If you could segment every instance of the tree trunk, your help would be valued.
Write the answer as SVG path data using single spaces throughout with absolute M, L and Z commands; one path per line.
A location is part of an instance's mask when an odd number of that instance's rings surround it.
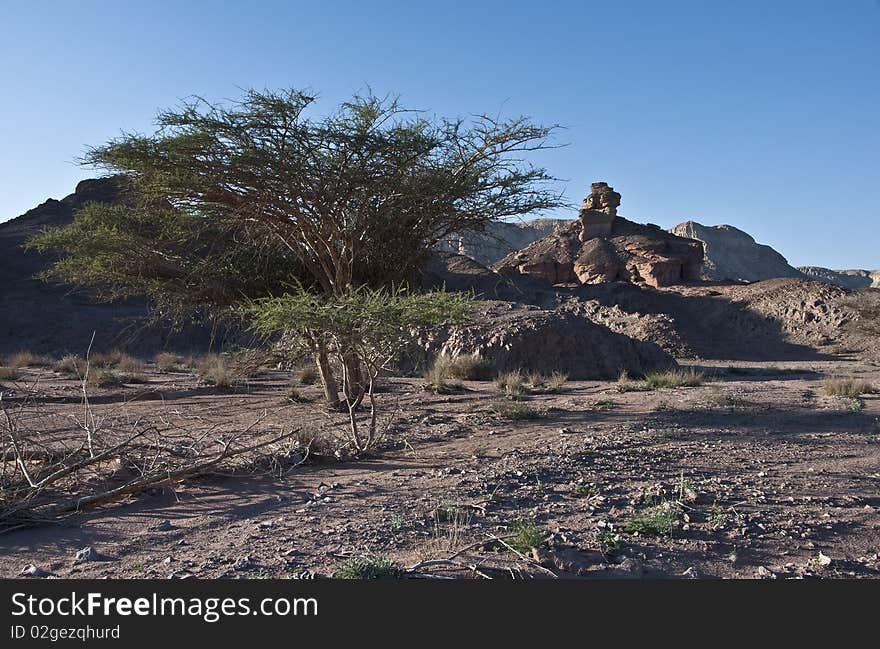
M 337 383 L 334 377 L 327 350 L 326 344 L 322 339 L 316 344 L 315 361 L 319 377 L 321 381 L 324 393 L 325 400 L 329 406 L 335 409 L 340 407 L 340 402 Z
M 361 366 L 359 357 L 353 352 L 347 352 L 341 355 L 344 366 L 343 377 L 343 384 L 342 389 L 346 400 L 349 405 L 354 408 L 358 408 L 364 396 L 364 388 L 362 378 Z

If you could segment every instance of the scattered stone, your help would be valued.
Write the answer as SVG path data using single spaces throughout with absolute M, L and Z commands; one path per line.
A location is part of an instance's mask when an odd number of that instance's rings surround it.
M 764 566 L 759 566 L 756 571 L 756 577 L 759 579 L 776 579 L 777 575 L 773 572 Z
M 97 561 L 100 557 L 97 552 L 93 547 L 89 546 L 78 551 L 75 556 L 75 563 L 81 563 L 91 561 Z
M 820 566 L 824 567 L 828 567 L 832 565 L 833 561 L 830 557 L 825 555 L 821 550 L 818 555 L 818 559 L 817 561 Z
M 43 578 L 47 577 L 51 574 L 35 565 L 31 564 L 23 569 L 20 574 L 22 576 L 34 578 Z
M 152 531 L 161 532 L 169 531 L 175 528 L 174 527 L 169 520 L 165 519 L 148 528 Z

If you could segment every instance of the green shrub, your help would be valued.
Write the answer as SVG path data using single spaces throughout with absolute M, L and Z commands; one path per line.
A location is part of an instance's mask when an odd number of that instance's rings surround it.
M 526 420 L 537 419 L 543 416 L 542 413 L 527 404 L 518 401 L 504 400 L 495 401 L 491 406 L 491 410 L 494 415 L 502 419 L 513 420 Z
M 377 557 L 364 557 L 362 558 L 353 558 L 346 561 L 333 576 L 338 579 L 361 580 L 384 579 L 392 579 L 399 578 L 403 573 L 402 567 L 388 559 Z
M 519 519 L 512 527 L 511 531 L 513 535 L 507 542 L 512 547 L 521 553 L 527 553 L 536 548 L 540 547 L 544 542 L 544 536 L 533 520 Z
M 704 373 L 689 369 L 687 370 L 674 370 L 663 372 L 654 372 L 646 374 L 644 380 L 645 386 L 650 390 L 662 388 L 691 387 L 701 386 L 705 378 Z

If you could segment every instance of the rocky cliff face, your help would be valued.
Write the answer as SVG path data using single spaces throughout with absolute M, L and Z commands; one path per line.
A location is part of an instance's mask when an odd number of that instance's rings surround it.
M 493 264 L 510 253 L 525 247 L 535 241 L 542 238 L 572 222 L 568 220 L 558 219 L 537 219 L 511 223 L 505 222 L 491 223 L 483 234 L 471 233 L 453 236 L 437 245 L 438 251 L 466 256 L 486 266 Z
M 749 234 L 729 225 L 708 226 L 692 221 L 686 221 L 669 230 L 673 234 L 702 242 L 704 250 L 703 275 L 707 279 L 721 281 L 746 281 L 751 282 L 774 278 L 803 278 L 802 273 L 788 264 L 785 258 L 771 247 L 757 243 Z
M 798 267 L 799 271 L 808 278 L 854 290 L 866 288 L 880 288 L 880 269 L 876 270 L 833 270 L 821 267 Z
M 605 183 L 594 183 L 580 211 L 578 220 L 496 263 L 493 268 L 503 275 L 528 275 L 541 278 L 553 284 L 595 284 L 616 281 L 625 281 L 657 287 L 670 286 L 700 279 L 703 260 L 703 249 L 699 242 L 671 234 L 654 225 L 637 224 L 616 215 L 621 196 Z
M 117 178 L 103 178 L 79 182 L 74 192 L 61 200 L 50 199 L 22 215 L 0 225 L 0 311 L 0 355 L 22 350 L 59 355 L 66 353 L 84 353 L 95 333 L 94 351 L 121 347 L 132 353 L 148 355 L 167 347 L 187 351 L 207 348 L 210 342 L 210 331 L 196 328 L 175 336 L 171 345 L 170 333 L 156 328 L 144 328 L 143 321 L 148 314 L 148 306 L 145 300 L 128 300 L 123 302 L 97 303 L 84 291 L 76 291 L 71 287 L 46 283 L 34 277 L 49 266 L 55 257 L 22 248 L 23 242 L 45 228 L 61 226 L 71 222 L 76 212 L 89 202 L 115 202 L 121 199 L 122 188 Z

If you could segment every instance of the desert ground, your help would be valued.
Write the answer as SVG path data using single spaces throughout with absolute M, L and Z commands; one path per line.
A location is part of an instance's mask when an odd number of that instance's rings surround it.
M 0 536 L 0 575 L 93 578 L 310 578 L 344 574 L 357 559 L 383 563 L 411 577 L 512 578 L 868 578 L 880 575 L 880 395 L 829 396 L 829 377 L 880 383 L 879 364 L 846 354 L 797 361 L 680 361 L 699 385 L 647 389 L 640 381 L 568 381 L 552 390 L 530 390 L 516 401 L 505 399 L 494 381 L 463 381 L 440 394 L 427 390 L 425 378 L 386 378 L 380 396 L 392 418 L 381 446 L 365 458 L 333 457 L 334 437 L 344 438 L 345 416 L 320 408 L 318 386 L 298 382 L 290 372 L 271 369 L 227 389 L 207 385 L 185 367 L 162 372 L 151 362 L 139 369 L 138 382 L 90 389 L 88 413 L 82 404 L 82 382 L 45 367 L 22 367 L 5 406 L 50 439 L 82 438 L 85 420 L 107 430 L 162 421 L 167 429 L 222 436 L 232 430 L 301 431 L 297 439 L 314 439 L 308 459 L 273 446 L 265 455 L 191 479 L 171 480 L 140 493 L 45 524 L 7 525 Z M 125 482 L 133 469 L 122 466 L 94 478 L 103 490 Z

